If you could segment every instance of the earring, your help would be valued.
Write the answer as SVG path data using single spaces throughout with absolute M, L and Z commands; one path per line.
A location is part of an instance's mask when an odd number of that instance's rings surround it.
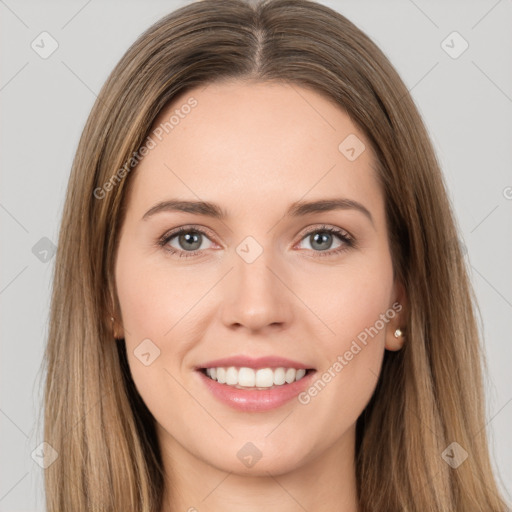
M 399 328 L 397 328 L 394 333 L 394 336 L 397 338 L 401 337 L 402 335 L 403 337 L 403 331 Z

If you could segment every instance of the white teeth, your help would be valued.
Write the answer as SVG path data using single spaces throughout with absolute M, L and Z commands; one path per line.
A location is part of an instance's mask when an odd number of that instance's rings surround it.
M 242 386 L 249 387 L 254 387 L 256 380 L 256 372 L 251 368 L 244 367 L 239 369 L 238 376 L 238 384 Z
M 306 370 L 304 369 L 300 369 L 296 371 L 296 375 L 295 379 L 296 381 L 301 379 L 301 378 L 305 376 Z
M 287 369 L 285 375 L 285 379 L 287 383 L 291 383 L 295 381 L 296 374 L 296 370 L 292 368 L 288 368 L 290 369 Z
M 207 368 L 206 373 L 210 378 L 224 384 L 239 388 L 250 388 L 269 389 L 275 386 L 280 386 L 286 383 L 290 384 L 303 378 L 306 373 L 306 369 L 282 368 L 267 368 L 255 369 L 244 367 L 239 368 L 235 367 L 218 367 L 216 368 Z
M 273 370 L 270 368 L 266 368 L 262 369 L 258 369 L 256 373 L 256 387 L 269 387 L 273 386 Z
M 278 368 L 274 370 L 273 381 L 275 385 L 283 385 L 285 382 L 285 369 L 283 368 Z
M 226 383 L 226 369 L 224 368 L 218 367 L 220 368 L 213 369 L 211 370 L 216 370 L 216 378 L 219 383 Z M 212 379 L 214 379 L 213 375 L 210 375 Z
M 234 367 L 228 367 L 226 371 L 226 384 L 230 385 L 234 385 L 238 384 L 238 372 L 236 368 Z

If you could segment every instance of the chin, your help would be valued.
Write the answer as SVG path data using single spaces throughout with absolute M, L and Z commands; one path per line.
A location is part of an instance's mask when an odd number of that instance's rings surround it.
M 285 474 L 295 470 L 302 465 L 306 463 L 307 452 L 297 449 L 300 447 L 288 444 L 288 451 L 284 452 L 282 446 L 274 445 L 267 440 L 262 436 L 262 440 L 260 444 L 257 440 L 240 442 L 238 441 L 232 442 L 228 445 L 224 445 L 222 450 L 205 459 L 207 463 L 223 471 L 238 475 L 269 476 L 269 473 L 274 476 Z M 266 442 L 266 446 L 262 445 Z

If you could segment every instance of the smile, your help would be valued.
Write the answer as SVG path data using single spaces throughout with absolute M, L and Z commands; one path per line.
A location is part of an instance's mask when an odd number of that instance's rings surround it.
M 249 389 L 266 390 L 300 381 L 311 370 L 280 367 L 276 368 L 262 368 L 256 369 L 245 367 L 231 367 L 214 367 L 201 369 L 201 371 L 211 379 L 219 383 L 239 389 Z
M 220 403 L 242 412 L 263 412 L 278 408 L 291 401 L 312 384 L 316 370 L 310 369 L 300 369 L 282 367 L 274 368 L 222 367 L 198 368 L 195 372 L 211 397 Z

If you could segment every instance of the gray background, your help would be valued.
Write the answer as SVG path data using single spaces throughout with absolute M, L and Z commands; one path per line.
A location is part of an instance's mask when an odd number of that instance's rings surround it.
M 30 456 L 43 439 L 36 425 L 42 396 L 40 365 L 47 333 L 50 288 L 54 259 L 50 248 L 55 245 L 71 163 L 83 125 L 97 94 L 110 71 L 137 36 L 159 18 L 188 1 L 99 1 L 42 1 L 0 0 L 1 74 L 0 81 L 2 162 L 0 208 L 2 236 L 0 278 L 1 323 L 0 418 L 0 511 L 44 511 L 42 485 L 43 470 Z M 460 227 L 460 233 L 480 307 L 489 371 L 486 382 L 487 404 L 487 424 L 494 463 L 499 468 L 503 489 L 512 490 L 512 266 L 512 0 L 446 1 L 406 0 L 394 1 L 325 1 L 321 2 L 341 12 L 368 34 L 389 57 L 407 85 L 424 118 L 441 161 Z M 60 46 L 51 56 L 43 60 L 30 45 L 44 30 L 50 33 Z M 469 48 L 456 59 L 446 53 L 441 42 L 455 30 L 469 43 Z M 461 50 L 461 40 L 447 39 L 453 53 Z

